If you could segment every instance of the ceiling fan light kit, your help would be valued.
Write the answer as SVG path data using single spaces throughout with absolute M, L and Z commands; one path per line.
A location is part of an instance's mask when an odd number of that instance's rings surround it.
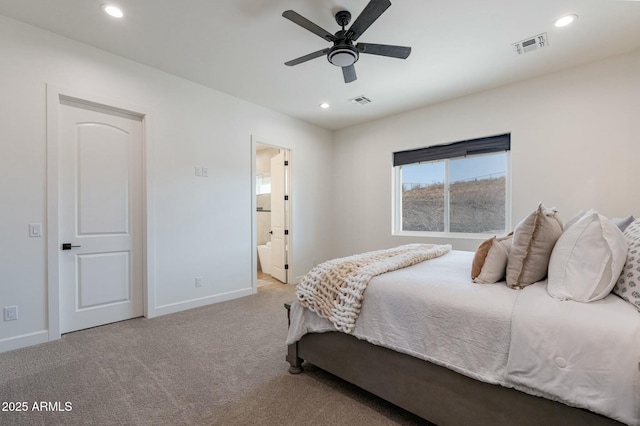
M 345 84 L 357 80 L 354 63 L 358 61 L 360 52 L 361 53 L 404 59 L 408 57 L 411 51 L 411 47 L 377 44 L 359 43 L 354 46 L 354 42 L 374 23 L 391 4 L 389 0 L 371 0 L 348 30 L 344 30 L 351 20 L 351 13 L 345 10 L 337 12 L 334 19 L 342 29 L 332 34 L 292 10 L 284 11 L 282 16 L 324 39 L 333 43 L 333 47 L 322 49 L 284 63 L 288 66 L 293 66 L 326 55 L 328 61 L 332 64 L 342 68 Z
M 359 58 L 357 50 L 355 48 L 346 46 L 336 46 L 330 50 L 327 56 L 328 61 L 334 65 L 340 67 L 344 67 L 349 66 L 355 63 Z

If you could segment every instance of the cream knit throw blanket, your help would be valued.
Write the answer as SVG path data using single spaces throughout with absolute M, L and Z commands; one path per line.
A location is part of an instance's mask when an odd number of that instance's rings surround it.
M 378 275 L 413 265 L 423 261 L 435 258 L 448 253 L 451 249 L 451 245 L 419 244 L 409 244 L 390 249 L 375 251 L 327 261 L 313 268 L 299 283 L 296 290 L 296 295 L 299 302 L 306 307 L 332 322 L 337 330 L 347 333 L 354 331 L 355 323 L 360 311 L 365 289 L 372 278 Z

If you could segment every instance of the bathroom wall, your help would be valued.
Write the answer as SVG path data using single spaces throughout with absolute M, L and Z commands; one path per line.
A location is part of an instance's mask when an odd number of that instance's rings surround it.
M 270 241 L 271 219 L 271 194 L 259 194 L 256 198 L 256 205 L 258 209 L 257 216 L 257 244 L 262 245 Z M 271 171 L 271 158 L 279 153 L 279 149 L 265 147 L 259 145 L 256 154 L 256 175 L 270 175 Z M 262 269 L 258 258 L 258 270 Z
M 257 244 L 260 245 L 266 244 L 267 241 L 270 241 L 270 236 L 269 232 L 271 227 L 271 212 L 268 210 L 258 210 L 257 215 Z M 262 196 L 258 196 L 259 199 Z
M 271 158 L 279 153 L 279 149 L 275 148 L 266 147 L 263 145 L 259 145 L 257 149 L 256 156 L 256 170 L 258 175 L 265 173 L 270 173 L 271 169 L 271 164 L 270 162 Z

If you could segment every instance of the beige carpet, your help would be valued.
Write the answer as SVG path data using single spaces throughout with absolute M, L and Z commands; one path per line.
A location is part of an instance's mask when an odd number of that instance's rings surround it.
M 311 365 L 300 375 L 288 375 L 285 357 L 286 313 L 282 303 L 293 299 L 293 286 L 270 286 L 252 296 L 149 320 L 136 319 L 64 335 L 60 341 L 0 354 L 0 403 L 27 402 L 27 412 L 0 411 L 0 425 L 299 425 L 361 425 L 426 424 L 420 419 Z M 54 411 L 35 411 L 32 406 L 41 402 Z

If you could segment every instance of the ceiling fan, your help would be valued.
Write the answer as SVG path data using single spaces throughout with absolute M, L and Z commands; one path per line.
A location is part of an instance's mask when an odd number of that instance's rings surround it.
M 388 0 L 371 0 L 348 30 L 344 30 L 351 20 L 350 12 L 343 10 L 336 13 L 335 20 L 342 29 L 332 34 L 292 10 L 284 11 L 282 16 L 286 18 L 326 40 L 333 43 L 332 47 L 325 48 L 284 63 L 288 66 L 293 66 L 326 55 L 329 62 L 334 65 L 342 68 L 345 84 L 357 80 L 354 64 L 359 58 L 360 53 L 386 56 L 395 58 L 406 59 L 411 51 L 411 47 L 364 43 L 353 44 L 382 14 L 392 3 Z

